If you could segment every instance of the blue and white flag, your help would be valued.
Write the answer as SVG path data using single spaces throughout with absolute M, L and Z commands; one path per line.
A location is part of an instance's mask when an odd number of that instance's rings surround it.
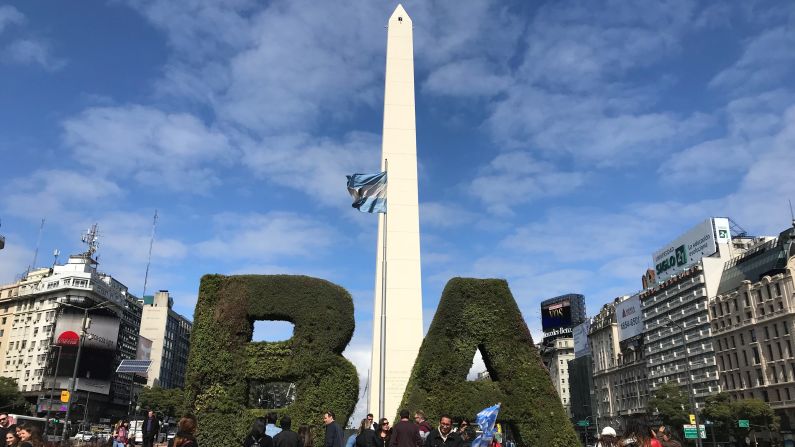
M 386 213 L 386 201 L 387 173 L 386 171 L 376 174 L 355 174 L 347 176 L 347 187 L 349 192 L 353 199 L 352 207 L 364 212 L 371 213 Z
M 500 408 L 500 403 L 495 405 L 484 409 L 477 414 L 476 418 L 476 422 L 480 427 L 482 431 L 473 441 L 471 445 L 473 447 L 489 447 L 491 444 L 495 434 L 495 428 L 497 416 Z

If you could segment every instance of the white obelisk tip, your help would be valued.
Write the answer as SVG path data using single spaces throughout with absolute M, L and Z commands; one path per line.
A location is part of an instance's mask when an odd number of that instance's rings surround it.
M 411 19 L 406 12 L 402 5 L 403 4 L 398 4 L 398 5 L 393 13 L 390 18 L 389 21 L 390 24 L 394 23 L 398 23 L 402 22 L 406 24 L 412 24 Z

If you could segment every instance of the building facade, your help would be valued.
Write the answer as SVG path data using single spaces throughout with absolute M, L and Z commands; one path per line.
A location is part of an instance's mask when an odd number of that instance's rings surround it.
M 795 267 L 795 228 L 790 228 L 775 238 L 752 248 L 742 256 L 733 259 L 726 264 L 716 296 L 709 301 L 711 327 L 714 337 L 721 388 L 737 400 L 756 398 L 766 401 L 782 419 L 782 427 L 795 427 L 795 358 L 793 349 L 795 341 L 795 284 L 792 280 Z
M 188 359 L 192 322 L 173 310 L 173 300 L 170 296 L 168 291 L 162 290 L 153 295 L 145 297 L 143 301 L 143 310 L 141 321 L 140 336 L 151 341 L 151 350 L 150 357 L 152 361 L 147 380 L 147 386 L 159 386 L 163 388 L 183 388 Z
M 574 342 L 572 337 L 565 337 L 563 338 L 558 338 L 547 344 L 543 344 L 539 347 L 542 360 L 549 373 L 554 385 L 568 416 L 571 417 L 570 385 L 568 365 L 570 361 L 574 359 Z

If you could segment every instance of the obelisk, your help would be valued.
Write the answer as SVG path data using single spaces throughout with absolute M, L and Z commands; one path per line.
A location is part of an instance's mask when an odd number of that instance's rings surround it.
M 381 169 L 387 171 L 387 215 L 379 214 L 378 242 L 374 308 L 372 360 L 369 389 L 369 411 L 380 417 L 395 418 L 422 340 L 423 331 L 417 169 L 413 51 L 413 37 L 412 22 L 402 5 L 398 5 L 388 22 Z M 378 403 L 381 392 L 381 321 L 385 321 L 385 343 L 384 408 L 382 413 Z

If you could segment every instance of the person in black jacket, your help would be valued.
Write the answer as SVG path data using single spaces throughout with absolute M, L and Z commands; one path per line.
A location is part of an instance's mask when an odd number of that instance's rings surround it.
M 274 447 L 300 447 L 298 434 L 291 430 L 291 418 L 286 415 L 282 415 L 280 422 L 280 426 L 282 430 L 273 438 Z
M 334 414 L 330 409 L 323 414 L 323 422 L 325 425 L 325 434 L 324 447 L 343 447 L 343 431 L 336 423 Z
M 461 443 L 461 439 L 457 434 L 452 432 L 452 420 L 451 416 L 445 414 L 440 417 L 439 427 L 429 433 L 425 440 L 424 447 L 460 447 Z
M 150 410 L 148 412 L 148 417 L 144 420 L 143 425 L 142 433 L 143 443 L 143 447 L 152 447 L 157 436 L 159 432 L 159 422 L 156 415 L 155 415 L 154 411 Z
M 375 432 L 372 427 L 371 419 L 366 418 L 361 421 L 360 427 L 357 434 L 355 443 L 355 447 L 377 447 L 378 440 Z
M 274 447 L 273 439 L 266 434 L 266 419 L 258 416 L 252 424 L 251 429 L 243 443 L 243 447 Z

